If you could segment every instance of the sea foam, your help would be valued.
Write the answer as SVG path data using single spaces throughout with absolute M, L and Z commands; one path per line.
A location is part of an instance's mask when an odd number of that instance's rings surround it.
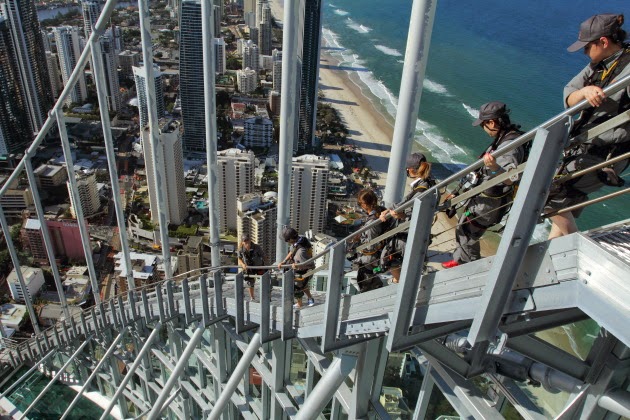
M 464 103 L 462 103 L 462 105 L 469 115 L 476 119 L 479 117 L 479 110 L 476 109 Z
M 340 16 L 345 16 L 349 14 L 350 13 L 346 11 L 341 9 L 334 9 L 334 13 Z
M 350 18 L 346 18 L 346 25 L 350 28 L 360 33 L 369 33 L 372 29 L 364 25 L 358 23 L 354 21 Z
M 383 45 L 375 45 L 374 47 L 378 50 L 382 52 L 387 55 L 398 57 L 404 55 L 397 50 Z

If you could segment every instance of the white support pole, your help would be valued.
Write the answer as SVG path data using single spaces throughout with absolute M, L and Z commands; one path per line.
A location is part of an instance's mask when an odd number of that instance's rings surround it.
M 404 190 L 406 158 L 413 140 L 418 116 L 421 97 L 432 32 L 437 0 L 413 0 L 405 57 L 400 89 L 389 164 L 387 176 L 387 183 L 384 194 L 384 202 L 387 207 L 391 207 L 402 199 Z
M 145 73 L 145 88 L 149 127 L 150 145 L 151 153 L 154 160 L 153 169 L 154 185 L 158 206 L 159 227 L 165 278 L 170 279 L 173 274 L 170 256 L 170 246 L 168 232 L 168 222 L 166 212 L 167 208 L 165 198 L 166 182 L 164 170 L 164 150 L 159 138 L 159 133 L 154 73 L 153 68 L 153 53 L 148 2 L 147 0 L 138 1 L 139 9 L 139 17 L 142 45 L 142 50 Z M 145 127 L 140 127 L 141 132 Z
M 357 362 L 357 358 L 343 353 L 340 357 L 336 357 L 304 403 L 295 417 L 296 420 L 308 420 L 317 418 L 346 378 L 351 373 Z
M 154 420 L 158 418 L 165 402 L 169 397 L 172 389 L 187 366 L 191 355 L 199 343 L 205 329 L 202 323 L 200 322 L 197 327 L 186 347 L 182 353 L 180 358 L 170 375 L 161 392 L 153 405 L 153 408 L 147 416 L 147 420 Z M 104 420 L 103 416 L 100 420 Z
M 203 57 L 205 123 L 206 135 L 206 147 L 208 186 L 209 232 L 209 242 L 211 249 L 211 266 L 216 267 L 221 266 L 220 255 L 220 248 L 219 225 L 220 209 L 217 170 L 217 149 L 218 145 L 217 138 L 216 109 L 215 74 L 215 65 L 213 41 L 214 27 L 214 9 L 212 0 L 201 0 L 202 22 L 202 35 Z
M 25 168 L 33 197 L 34 205 L 35 205 L 41 227 L 41 231 L 43 240 L 50 265 L 55 283 L 65 319 L 69 320 L 71 316 L 68 307 L 67 301 L 64 293 L 59 271 L 57 265 L 49 230 L 48 229 L 44 211 L 39 194 L 36 180 L 32 166 L 31 159 L 25 156 Z M 27 289 L 23 289 L 24 294 L 28 293 Z
M 237 365 L 216 401 L 213 408 L 208 417 L 209 420 L 215 420 L 219 419 L 234 392 L 237 388 L 240 381 L 249 367 L 252 361 L 256 355 L 261 345 L 260 337 L 260 333 L 257 332 L 252 338 L 247 348 L 243 354 Z
M 136 369 L 141 364 L 145 354 L 152 349 L 152 345 L 161 330 L 162 324 L 158 321 L 153 330 L 145 342 L 142 348 L 137 355 L 136 359 L 128 370 L 126 375 L 124 377 L 106 409 L 100 418 L 100 420 L 105 420 L 122 394 L 127 384 L 132 378 Z
M 20 161 L 0 189 L 0 197 L 4 195 L 18 177 L 22 170 L 24 169 L 25 159 L 34 155 L 41 143 L 52 127 L 55 119 L 49 115 L 33 141 L 25 153 L 25 158 Z M 62 110 L 65 101 L 74 89 L 76 83 L 80 75 L 84 74 L 84 68 L 91 54 L 90 48 L 85 48 L 79 58 L 66 84 L 57 101 L 51 111 Z M 117 3 L 117 0 L 107 0 L 103 7 L 103 9 L 92 34 L 87 42 L 87 46 L 96 41 L 105 28 L 108 26 L 110 17 Z
M 304 0 L 284 1 L 282 77 L 279 151 L 279 161 L 277 215 L 276 261 L 282 261 L 287 251 L 287 245 L 280 237 L 283 227 L 290 225 L 291 171 L 294 142 L 298 134 L 298 101 L 299 95 L 298 62 L 299 16 L 303 6 Z
M 118 344 L 122 339 L 127 332 L 129 327 L 125 327 L 112 342 L 106 352 L 96 366 L 77 394 L 63 414 L 60 420 L 66 419 L 69 414 L 79 401 L 82 396 L 92 381 L 97 375 L 103 365 L 113 353 L 116 349 Z
M 91 335 L 81 344 L 77 350 L 73 353 L 69 359 L 59 370 L 46 386 L 32 402 L 22 414 L 21 419 L 25 419 L 27 415 L 36 405 L 43 397 L 48 390 L 54 385 L 57 380 L 63 373 L 67 367 L 71 364 L 84 348 L 92 339 Z
M 104 75 L 104 69 L 103 60 L 100 43 L 95 41 L 91 44 L 92 52 L 92 58 L 93 76 L 96 87 L 105 146 L 109 173 L 112 190 L 112 199 L 114 203 L 117 223 L 123 256 L 123 260 L 127 269 L 127 280 L 128 290 L 135 290 L 135 284 L 130 256 L 127 232 L 125 226 L 124 209 L 120 201 L 120 192 L 118 176 L 116 166 L 116 161 L 112 139 L 108 108 L 107 91 L 107 87 Z
M 20 287 L 23 292 L 26 305 L 29 312 L 29 316 L 36 335 L 41 335 L 41 330 L 38 323 L 37 315 L 34 309 L 31 298 L 29 293 L 26 293 L 27 289 L 17 253 L 13 242 L 8 224 L 2 207 L 0 205 L 0 221 L 6 244 L 10 254 L 14 269 L 15 269 Z
M 74 162 L 66 128 L 63 112 L 56 108 L 53 112 L 57 122 L 63 151 L 67 169 L 68 179 L 70 186 L 70 192 L 73 203 L 80 203 L 80 199 L 77 186 L 76 175 L 74 169 Z M 82 244 L 92 288 L 95 304 L 99 305 L 101 301 L 99 290 L 98 279 L 94 266 L 91 245 L 88 232 L 83 213 L 82 206 L 77 205 L 75 209 L 75 213 L 79 229 Z

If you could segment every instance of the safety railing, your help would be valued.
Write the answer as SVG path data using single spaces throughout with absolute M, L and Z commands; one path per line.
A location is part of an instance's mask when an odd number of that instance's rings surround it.
M 62 109 L 63 103 L 74 87 L 88 60 L 92 59 L 95 75 L 111 180 L 113 189 L 113 197 L 126 267 L 131 267 L 124 215 L 121 205 L 115 161 L 107 111 L 106 89 L 103 83 L 104 78 L 99 39 L 107 25 L 116 4 L 116 0 L 109 0 L 103 5 L 103 10 L 84 49 L 63 91 L 30 147 L 0 190 L 0 197 L 4 196 L 25 170 L 35 199 L 38 217 L 43 227 L 46 223 L 30 161 L 56 121 L 59 128 L 70 181 L 76 183 L 70 147 L 65 132 L 65 124 Z M 131 269 L 127 270 L 129 293 L 117 295 L 102 303 L 100 298 L 93 263 L 88 256 L 89 238 L 83 228 L 81 233 L 96 304 L 79 315 L 71 316 L 68 309 L 55 260 L 51 240 L 45 228 L 41 229 L 64 312 L 64 321 L 60 324 L 40 331 L 32 303 L 27 298 L 27 304 L 36 334 L 43 337 L 46 344 L 52 340 L 59 343 L 62 336 L 70 329 L 76 337 L 77 325 L 96 325 L 105 308 L 117 308 L 127 298 L 143 295 L 153 298 L 159 295 L 149 290 L 161 289 L 169 282 L 180 282 L 189 277 L 206 275 L 213 278 L 214 273 L 239 266 L 206 267 L 171 277 L 168 268 L 166 278 L 158 282 L 140 287 L 135 287 Z M 532 140 L 539 129 L 546 129 L 557 123 L 586 109 L 589 105 L 585 100 L 526 132 L 508 146 L 491 153 L 495 158 L 513 150 Z M 421 200 L 443 189 L 483 165 L 483 159 L 479 159 L 465 168 L 451 175 L 417 197 Z M 333 252 L 344 252 L 348 242 L 373 226 L 364 226 L 301 265 L 309 264 L 324 256 L 331 256 Z M 22 289 L 26 288 L 22 277 L 19 262 L 9 232 L 9 227 L 2 209 L 0 209 L 0 219 Z M 455 200 L 451 200 L 451 204 L 462 201 L 470 195 L 503 181 L 507 177 L 526 170 L 526 163 L 514 171 L 494 178 Z M 146 1 L 140 1 L 143 47 L 150 46 L 150 32 L 148 25 Z M 611 95 L 630 85 L 630 75 L 608 86 L 604 91 L 606 95 Z M 398 229 L 387 232 L 373 241 L 381 241 L 409 228 L 409 224 L 402 224 Z M 18 346 L 29 353 L 35 345 L 36 337 Z M 395 211 L 403 211 L 413 205 L 413 200 L 397 205 Z M 167 246 L 163 246 L 163 260 L 167 266 L 171 261 Z M 309 271 L 308 276 L 329 267 L 325 264 Z M 264 266 L 251 266 L 252 269 L 275 269 L 276 265 Z M 623 124 L 624 113 L 611 123 Z M 588 170 L 593 170 L 612 163 L 608 161 Z M 79 226 L 84 228 L 83 217 L 78 216 Z M 152 66 L 144 64 L 148 73 L 152 72 Z M 163 213 L 160 207 L 160 220 L 164 222 Z M 622 155 L 615 160 L 625 159 L 629 155 Z M 605 127 L 609 130 L 611 122 L 607 122 Z M 292 268 L 287 264 L 278 268 Z M 564 177 L 557 182 L 562 182 L 569 179 Z M 628 191 L 624 190 L 613 194 L 617 195 Z M 149 61 L 150 56 L 146 54 L 145 61 Z M 595 130 L 588 135 L 596 135 Z M 78 214 L 81 206 L 77 205 Z

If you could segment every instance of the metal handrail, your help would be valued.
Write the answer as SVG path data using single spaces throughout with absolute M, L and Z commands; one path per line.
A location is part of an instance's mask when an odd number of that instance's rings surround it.
M 506 146 L 492 153 L 492 157 L 498 157 L 519 147 L 532 140 L 539 129 L 546 129 L 568 116 L 572 116 L 582 111 L 591 105 L 584 100 L 574 106 L 553 117 L 525 133 Z M 23 169 L 27 159 L 31 158 L 56 119 L 55 112 L 51 112 L 39 133 L 5 184 L 0 189 L 0 198 L 4 195 L 11 184 L 19 175 Z M 202 275 L 239 267 L 238 265 L 216 267 L 205 267 L 189 271 L 158 282 L 133 289 L 134 293 L 150 288 L 162 287 L 168 281 L 178 282 L 194 273 Z M 90 48 L 85 48 L 70 78 L 53 109 L 55 111 L 60 110 L 64 100 L 70 93 L 90 55 Z M 483 165 L 483 159 L 478 159 L 477 161 L 446 178 L 418 196 L 420 199 L 433 193 L 479 168 Z M 108 0 L 105 5 L 93 32 L 88 41 L 88 46 L 97 41 L 102 33 L 115 6 L 117 0 Z M 374 223 L 364 226 L 298 266 L 309 264 L 329 253 L 334 248 L 345 245 L 351 239 L 382 222 L 377 219 Z M 611 95 L 630 85 L 630 74 L 607 87 L 603 92 L 607 95 Z M 262 269 L 291 268 L 290 263 L 285 265 L 247 266 L 252 269 Z M 398 205 L 394 210 L 400 212 L 412 206 L 415 200 L 409 200 Z M 101 303 L 116 306 L 118 303 L 117 299 L 124 294 L 118 294 Z M 57 324 L 41 332 L 45 335 L 60 325 Z M 19 344 L 20 349 L 30 344 L 35 338 Z M 79 323 L 81 314 L 70 317 L 75 322 Z M 84 310 L 83 314 L 87 313 L 89 318 L 91 309 L 98 309 L 94 306 Z M 324 268 L 322 267 L 312 270 L 311 274 Z M 389 232 L 389 236 L 396 234 L 398 232 Z

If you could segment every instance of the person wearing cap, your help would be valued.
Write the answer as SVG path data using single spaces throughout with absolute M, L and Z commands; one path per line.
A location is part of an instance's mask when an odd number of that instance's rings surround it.
M 487 229 L 499 223 L 508 211 L 513 196 L 513 184 L 519 180 L 519 176 L 515 175 L 502 182 L 485 190 L 480 194 L 469 199 L 465 205 L 465 210 L 459 220 L 456 230 L 456 237 L 457 247 L 453 255 L 453 259 L 441 264 L 445 268 L 451 268 L 461 264 L 470 262 L 480 258 L 480 239 Z M 484 104 L 480 108 L 479 116 L 471 125 L 480 126 L 493 140 L 491 144 L 478 158 L 483 158 L 484 166 L 476 171 L 477 182 L 480 184 L 508 171 L 513 170 L 525 160 L 525 150 L 523 146 L 518 147 L 495 158 L 491 153 L 504 148 L 521 135 L 520 126 L 512 123 L 509 117 L 509 110 L 504 102 L 495 101 Z
M 431 165 L 422 153 L 416 152 L 408 156 L 406 163 L 406 169 L 407 177 L 411 179 L 410 186 L 411 190 L 405 197 L 401 203 L 394 206 L 397 207 L 413 199 L 418 195 L 435 185 L 435 181 L 431 175 Z M 406 240 L 406 232 L 392 236 L 387 242 L 382 250 L 381 259 L 381 267 L 388 268 L 392 276 L 392 283 L 398 283 Z M 396 223 L 410 219 L 413 208 L 409 207 L 400 213 L 394 210 L 385 210 L 381 212 L 380 219 L 384 224 L 393 218 L 394 222 L 390 228 L 393 228 Z
M 241 242 L 237 252 L 238 263 L 245 275 L 245 279 L 248 286 L 249 295 L 251 300 L 255 300 L 254 295 L 255 278 L 250 276 L 253 274 L 262 275 L 266 271 L 263 269 L 251 269 L 247 267 L 252 266 L 265 266 L 265 259 L 264 252 L 261 246 L 253 242 L 248 234 L 243 234 L 241 238 Z
M 591 17 L 581 23 L 577 40 L 566 49 L 570 52 L 582 51 L 590 58 L 590 63 L 569 82 L 564 89 L 564 108 L 571 108 L 585 99 L 591 107 L 584 110 L 574 125 L 570 136 L 579 139 L 590 129 L 630 108 L 630 87 L 625 88 L 609 96 L 604 93 L 603 89 L 615 81 L 630 75 L 630 45 L 624 42 L 628 34 L 622 29 L 624 18 L 621 14 L 600 14 Z M 559 175 L 565 175 L 597 164 L 630 151 L 630 121 L 591 138 L 575 142 L 575 146 L 567 150 L 559 171 Z M 558 185 L 553 185 L 545 209 L 545 214 L 584 202 L 588 199 L 587 194 L 596 191 L 604 185 L 619 186 L 623 185 L 623 180 L 618 175 L 628 167 L 628 161 L 624 160 L 608 167 L 592 172 Z M 551 217 L 552 224 L 549 239 L 578 231 L 575 219 L 581 212 L 581 208 L 572 212 L 561 213 Z
M 280 237 L 291 246 L 286 257 L 278 264 L 278 268 L 283 268 L 283 265 L 290 264 L 294 271 L 294 296 L 296 300 L 294 308 L 298 309 L 302 307 L 302 298 L 306 293 L 308 306 L 313 306 L 315 302 L 309 288 L 309 282 L 312 276 L 305 276 L 306 273 L 316 267 L 314 261 L 310 261 L 313 256 L 313 251 L 312 246 L 306 237 L 300 236 L 296 230 L 290 227 L 284 227 Z

